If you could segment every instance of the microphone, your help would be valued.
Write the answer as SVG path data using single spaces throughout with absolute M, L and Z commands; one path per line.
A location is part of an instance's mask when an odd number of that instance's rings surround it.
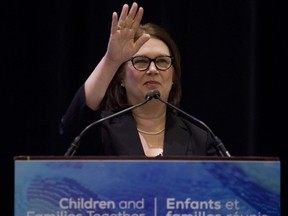
M 231 157 L 230 153 L 228 152 L 223 143 L 213 132 L 205 123 L 198 119 L 190 115 L 172 104 L 161 99 L 160 97 L 160 93 L 158 90 L 154 90 L 152 94 L 154 98 L 159 100 L 160 101 L 173 108 L 179 112 L 183 114 L 191 119 L 196 123 L 201 125 L 211 133 L 213 138 L 216 142 L 215 149 L 216 147 L 216 149 L 222 157 Z
M 127 112 L 143 105 L 154 98 L 155 98 L 154 93 L 155 92 L 148 92 L 145 97 L 145 101 L 135 105 L 129 107 L 116 113 L 110 115 L 94 122 L 89 125 L 81 131 L 81 132 L 74 140 L 70 145 L 70 146 L 65 153 L 64 156 L 73 156 L 78 148 L 80 144 L 80 140 L 83 135 L 91 128 L 96 125 L 102 122 L 114 117 Z

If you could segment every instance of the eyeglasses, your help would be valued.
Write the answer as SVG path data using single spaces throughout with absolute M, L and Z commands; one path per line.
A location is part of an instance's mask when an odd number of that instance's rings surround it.
M 155 65 L 158 70 L 163 71 L 167 70 L 171 67 L 173 58 L 172 56 L 159 56 L 153 59 L 150 58 L 146 56 L 135 56 L 130 59 L 134 68 L 139 71 L 143 71 L 147 70 L 150 66 L 151 62 L 153 61 Z

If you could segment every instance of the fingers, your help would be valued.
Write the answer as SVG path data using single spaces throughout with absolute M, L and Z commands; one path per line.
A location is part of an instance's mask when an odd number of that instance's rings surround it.
M 143 16 L 143 9 L 141 6 L 138 11 L 138 4 L 134 2 L 129 11 L 129 6 L 126 4 L 123 5 L 121 13 L 119 18 L 118 25 L 118 29 L 129 28 L 127 29 L 134 28 L 134 29 L 138 28 L 139 24 L 140 23 Z
M 118 25 L 119 28 L 124 28 L 125 26 L 125 22 L 129 8 L 130 7 L 126 4 L 124 4 L 122 8 L 122 10 L 119 18 Z
M 117 21 L 118 19 L 118 14 L 115 12 L 113 12 L 112 17 L 111 32 L 114 33 L 117 31 L 118 25 L 117 27 L 118 23 Z
M 136 14 L 138 7 L 139 6 L 135 3 L 133 3 L 129 12 L 127 16 L 126 15 L 125 23 L 125 27 L 130 28 L 131 28 L 132 25 L 134 21 L 134 18 Z
M 138 11 L 134 19 L 134 23 L 133 21 L 132 26 L 133 29 L 137 29 L 139 26 L 142 19 L 144 12 L 144 10 L 141 6 L 138 10 Z

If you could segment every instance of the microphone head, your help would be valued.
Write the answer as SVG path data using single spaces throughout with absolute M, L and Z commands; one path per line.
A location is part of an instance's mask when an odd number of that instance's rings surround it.
M 155 99 L 159 99 L 160 97 L 160 92 L 158 90 L 154 90 L 153 92 L 153 96 Z
M 155 92 L 151 91 L 147 93 L 145 97 L 145 101 L 146 99 L 148 101 L 153 99 L 154 97 L 154 93 Z
M 146 94 L 145 99 L 148 100 L 148 101 L 154 99 L 152 98 L 156 99 L 159 99 L 160 97 L 160 92 L 157 90 L 152 90 L 154 91 L 150 91 Z
M 157 90 L 152 90 L 154 91 L 150 91 L 146 94 L 145 99 L 148 100 L 148 101 L 154 99 L 152 98 L 159 99 L 160 97 L 160 92 Z

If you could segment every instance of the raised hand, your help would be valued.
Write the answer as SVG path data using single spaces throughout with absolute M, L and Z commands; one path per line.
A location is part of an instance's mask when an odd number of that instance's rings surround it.
M 112 17 L 111 31 L 106 56 L 110 61 L 116 62 L 120 64 L 127 60 L 135 54 L 140 48 L 143 44 L 149 40 L 150 36 L 147 34 L 143 34 L 138 40 L 134 41 L 135 32 L 136 32 L 139 26 L 143 16 L 144 10 L 141 6 L 138 9 L 138 4 L 134 2 L 129 11 L 129 6 L 126 4 L 123 5 L 119 20 L 118 19 L 118 14 L 115 12 L 113 12 Z

